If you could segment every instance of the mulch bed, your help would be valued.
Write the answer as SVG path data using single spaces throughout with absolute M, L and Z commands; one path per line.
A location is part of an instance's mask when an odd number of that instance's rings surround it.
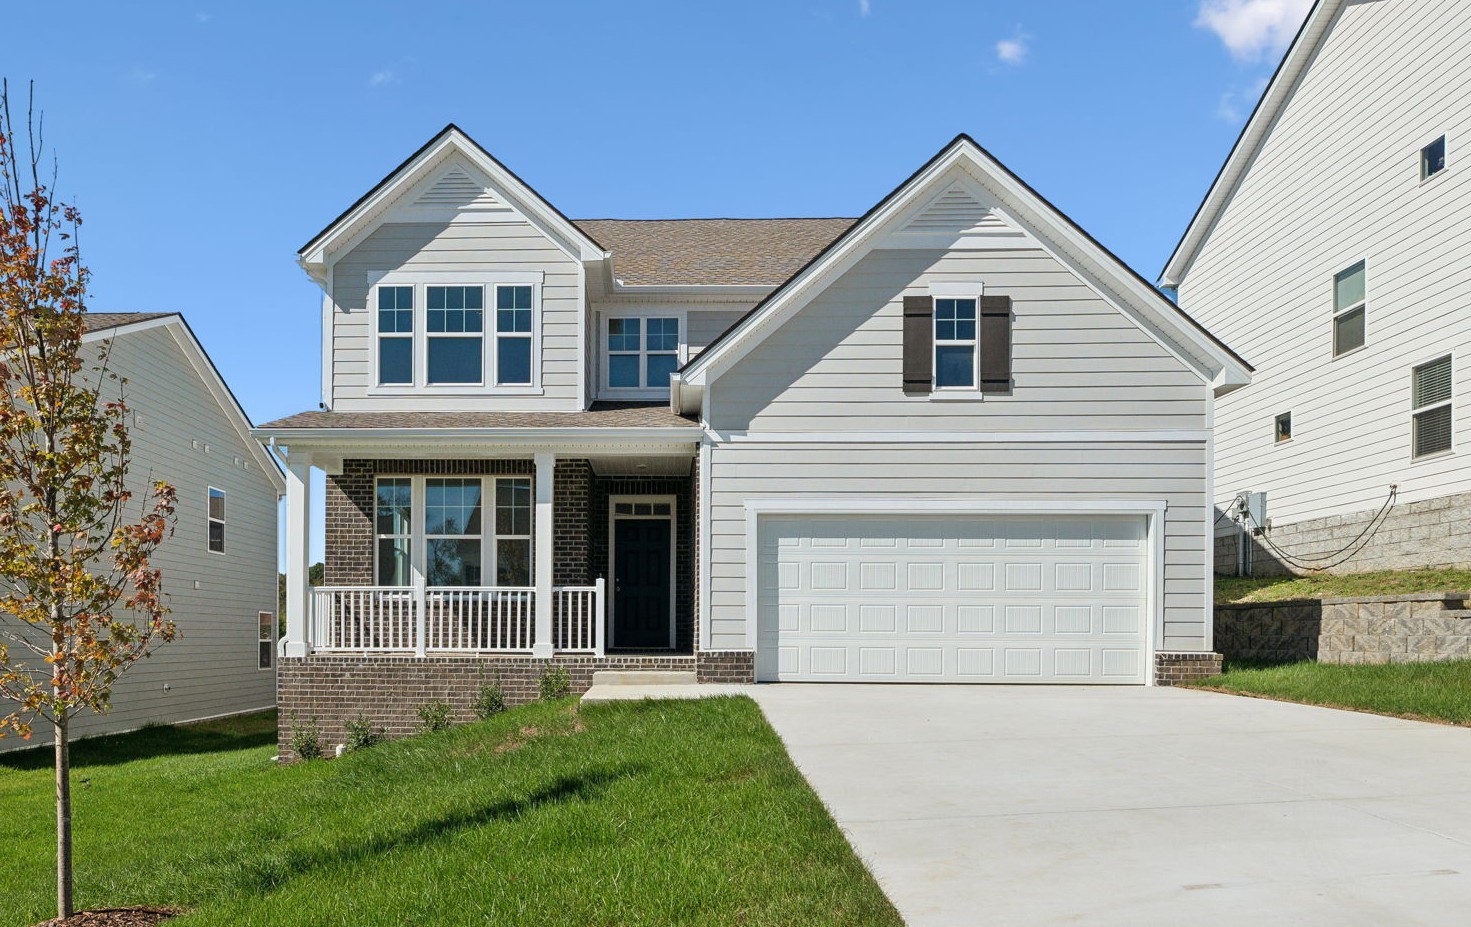
M 151 927 L 179 914 L 179 910 L 139 906 L 135 907 L 100 909 L 78 912 L 65 919 L 50 919 L 33 927 Z

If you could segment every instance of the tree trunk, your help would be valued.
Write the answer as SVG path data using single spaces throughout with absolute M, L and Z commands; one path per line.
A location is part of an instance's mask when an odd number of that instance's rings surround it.
M 70 775 L 68 731 L 68 718 L 64 711 L 57 715 L 55 723 L 55 751 L 57 868 L 56 875 L 57 903 L 58 917 L 65 919 L 73 914 L 73 888 Z

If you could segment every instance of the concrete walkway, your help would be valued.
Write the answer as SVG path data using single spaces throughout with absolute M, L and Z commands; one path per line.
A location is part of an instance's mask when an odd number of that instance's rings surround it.
M 1371 927 L 1471 924 L 1471 730 L 1260 700 L 1175 689 L 1124 688 L 801 685 L 755 686 L 751 693 L 911 927 L 1021 927 L 1036 925 Z

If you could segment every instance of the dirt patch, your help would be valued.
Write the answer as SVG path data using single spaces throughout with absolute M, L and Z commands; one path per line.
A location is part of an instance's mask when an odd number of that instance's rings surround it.
M 53 919 L 42 922 L 34 927 L 152 927 L 183 912 L 176 909 L 137 906 L 133 907 L 98 909 L 78 912 L 65 919 Z

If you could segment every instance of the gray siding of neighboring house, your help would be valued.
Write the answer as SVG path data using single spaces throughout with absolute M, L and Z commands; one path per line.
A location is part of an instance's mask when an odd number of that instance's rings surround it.
M 870 253 L 709 386 L 705 410 L 713 429 L 748 433 L 742 442 L 718 443 L 711 451 L 710 645 L 715 649 L 747 648 L 746 583 L 746 502 L 751 499 L 898 496 L 1030 501 L 1049 500 L 1166 502 L 1163 619 L 1159 650 L 1199 650 L 1208 647 L 1207 442 L 1198 436 L 1207 424 L 1211 395 L 1207 384 L 1044 251 L 953 252 L 881 250 Z M 901 385 L 902 297 L 925 292 L 931 282 L 963 280 L 1014 297 L 1014 393 L 959 400 L 905 397 Z M 1181 431 L 1196 433 L 1190 440 L 1139 442 L 1028 442 L 1028 432 Z M 762 443 L 761 435 L 824 432 L 915 433 L 910 443 Z M 957 433 L 1016 432 L 1015 440 L 925 442 Z
M 277 612 L 277 490 L 168 330 L 157 328 L 126 334 L 112 341 L 110 366 L 127 380 L 128 402 L 141 419 L 132 427 L 133 453 L 130 484 L 140 496 L 148 480 L 165 480 L 179 493 L 176 529 L 155 557 L 180 636 L 128 670 L 114 686 L 112 710 L 103 716 L 87 712 L 76 719 L 72 730 L 79 737 L 269 708 L 275 704 L 275 670 L 258 670 L 258 612 Z M 211 486 L 227 491 L 226 554 L 206 550 L 206 491 Z M 9 737 L 0 740 L 0 750 L 15 749 L 24 743 Z M 41 725 L 31 744 L 49 742 L 49 730 Z
M 331 376 L 331 404 L 335 411 L 388 410 L 579 410 L 584 406 L 579 377 L 582 320 L 582 266 L 527 221 L 494 223 L 404 222 L 383 224 L 335 262 L 332 273 Z M 542 395 L 497 395 L 493 392 L 466 392 L 455 394 L 369 395 L 377 316 L 369 307 L 369 275 L 397 271 L 451 271 L 467 273 L 522 272 L 542 273 L 541 366 Z M 494 312 L 486 312 L 486 328 L 493 330 Z M 454 273 L 446 273 L 445 283 L 455 283 Z

